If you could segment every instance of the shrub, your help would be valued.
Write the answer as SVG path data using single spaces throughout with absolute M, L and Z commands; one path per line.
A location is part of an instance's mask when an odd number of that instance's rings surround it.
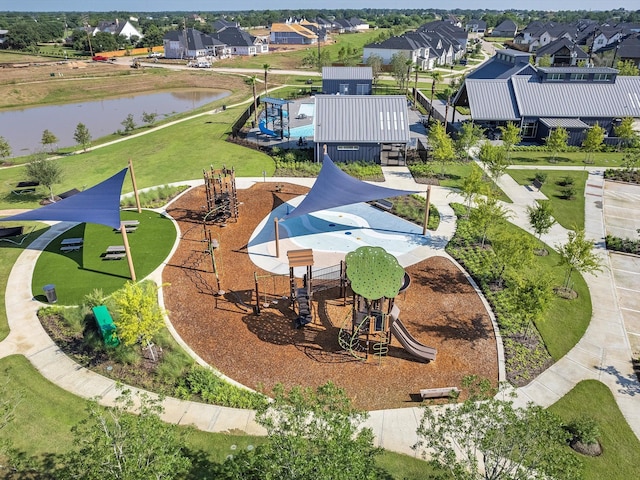
M 546 181 L 548 174 L 545 172 L 536 171 L 534 176 L 535 180 L 540 181 L 538 182 L 543 183 Z
M 142 208 L 158 208 L 166 204 L 170 200 L 188 188 L 186 185 L 178 186 L 173 186 L 165 185 L 163 186 L 157 187 L 144 191 L 139 194 L 140 201 Z M 121 201 L 121 206 L 128 208 L 135 206 L 135 196 L 130 196 Z
M 600 434 L 599 426 L 593 418 L 585 417 L 587 418 L 574 419 L 567 427 L 568 431 L 573 435 L 573 440 L 589 445 L 598 443 L 598 437 Z
M 557 182 L 558 185 L 563 186 L 570 186 L 574 185 L 575 181 L 576 180 L 572 177 L 573 176 L 567 175 L 563 177 Z
M 560 191 L 561 196 L 563 199 L 570 200 L 574 198 L 576 193 L 576 187 L 572 184 L 563 187 Z

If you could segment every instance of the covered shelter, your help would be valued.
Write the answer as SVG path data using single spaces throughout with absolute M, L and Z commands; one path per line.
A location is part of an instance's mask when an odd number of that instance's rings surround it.
M 120 217 L 120 198 L 123 182 L 128 170 L 125 168 L 113 176 L 93 187 L 57 202 L 29 211 L 8 217 L 0 218 L 0 221 L 61 221 L 83 223 L 92 223 L 105 225 L 121 232 L 132 280 L 136 280 L 135 273 L 128 242 L 126 228 L 122 223 Z

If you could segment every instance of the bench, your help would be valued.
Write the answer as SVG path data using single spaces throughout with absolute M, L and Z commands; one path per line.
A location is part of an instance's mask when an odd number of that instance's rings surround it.
M 135 227 L 139 226 L 140 223 L 139 220 L 129 220 L 125 221 L 122 221 L 121 224 L 127 228 L 134 227 L 135 225 Z
M 441 388 L 421 389 L 420 391 L 420 395 L 423 400 L 437 398 L 453 396 L 453 395 L 457 396 L 460 392 L 457 387 L 445 387 Z
M 391 201 L 384 199 L 380 199 L 373 202 L 373 206 L 385 211 L 391 211 L 393 208 L 393 204 Z
M 82 244 L 78 244 L 80 245 L 69 245 L 61 246 L 60 251 L 65 252 L 77 251 L 81 249 L 82 248 Z
M 541 181 L 537 179 L 534 179 L 532 183 L 532 187 L 536 189 L 539 192 L 543 185 Z
M 120 260 L 126 256 L 126 254 L 124 253 L 108 253 L 104 255 L 103 260 Z
M 108 248 L 107 246 L 106 252 L 107 254 L 116 253 L 121 253 L 125 252 L 125 247 L 123 246 L 109 246 Z
M 62 246 L 75 245 L 82 245 L 83 243 L 83 238 L 79 237 L 74 237 L 76 238 L 67 238 L 62 240 L 61 243 Z

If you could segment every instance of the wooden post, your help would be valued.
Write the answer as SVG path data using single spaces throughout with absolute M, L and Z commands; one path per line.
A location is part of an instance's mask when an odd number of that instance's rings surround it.
M 423 227 L 423 235 L 426 235 L 427 228 L 428 224 L 430 205 L 431 185 L 428 185 L 427 188 L 426 196 L 425 211 L 425 215 Z
M 127 259 L 130 272 L 131 280 L 136 283 L 136 276 L 133 262 L 131 254 L 125 225 L 121 224 L 120 230 L 123 238 L 123 242 Z
M 276 253 L 275 255 L 277 259 L 280 255 L 279 240 L 279 228 L 278 217 L 274 218 L 275 238 L 275 243 Z
M 129 159 L 129 168 L 131 176 L 134 193 L 138 213 L 141 213 L 141 206 L 138 192 L 136 180 L 134 171 L 132 161 L 133 160 Z

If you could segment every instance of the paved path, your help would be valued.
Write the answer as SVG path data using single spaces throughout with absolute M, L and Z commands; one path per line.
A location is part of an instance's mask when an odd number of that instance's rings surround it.
M 640 437 L 640 387 L 631 370 L 631 354 L 615 294 L 610 269 L 596 277 L 586 276 L 594 304 L 593 318 L 585 336 L 571 352 L 527 386 L 516 391 L 518 404 L 533 401 L 544 406 L 550 405 L 571 389 L 579 381 L 586 378 L 597 378 L 610 387 L 622 411 L 634 432 Z M 114 381 L 80 367 L 63 354 L 46 334 L 36 316 L 36 311 L 42 305 L 31 298 L 31 277 L 39 253 L 50 241 L 72 225 L 60 222 L 38 238 L 19 258 L 10 274 L 6 291 L 7 313 L 11 333 L 0 345 L 0 358 L 12 354 L 23 354 L 49 380 L 77 395 L 86 398 L 102 396 L 101 402 L 106 405 L 112 404 L 117 394 Z M 167 421 L 178 424 L 191 424 L 202 430 L 220 432 L 239 430 L 252 434 L 263 434 L 264 430 L 255 423 L 253 411 L 213 406 L 167 398 L 164 402 L 165 411 L 162 417 Z M 374 430 L 377 444 L 384 448 L 406 454 L 416 455 L 410 447 L 416 440 L 416 430 L 421 416 L 420 408 L 406 408 L 371 412 L 366 425 Z M 587 187 L 586 228 L 588 236 L 598 241 L 599 252 L 608 263 L 608 257 L 602 247 L 603 227 L 602 203 L 603 179 L 599 172 L 591 172 Z M 504 175 L 499 184 L 515 203 L 508 205 L 519 213 L 513 222 L 527 229 L 526 218 L 521 216 L 522 209 L 535 200 L 536 194 L 517 184 Z M 411 190 L 424 190 L 424 186 L 415 184 L 405 167 L 385 167 L 386 186 Z M 460 201 L 459 197 L 445 189 L 433 187 L 432 200 L 445 218 L 454 214 L 447 205 L 452 201 Z M 551 245 L 563 240 L 564 231 L 557 229 L 544 238 Z M 445 221 L 443 225 L 443 237 L 453 234 L 453 223 Z M 238 179 L 244 188 L 261 179 Z

